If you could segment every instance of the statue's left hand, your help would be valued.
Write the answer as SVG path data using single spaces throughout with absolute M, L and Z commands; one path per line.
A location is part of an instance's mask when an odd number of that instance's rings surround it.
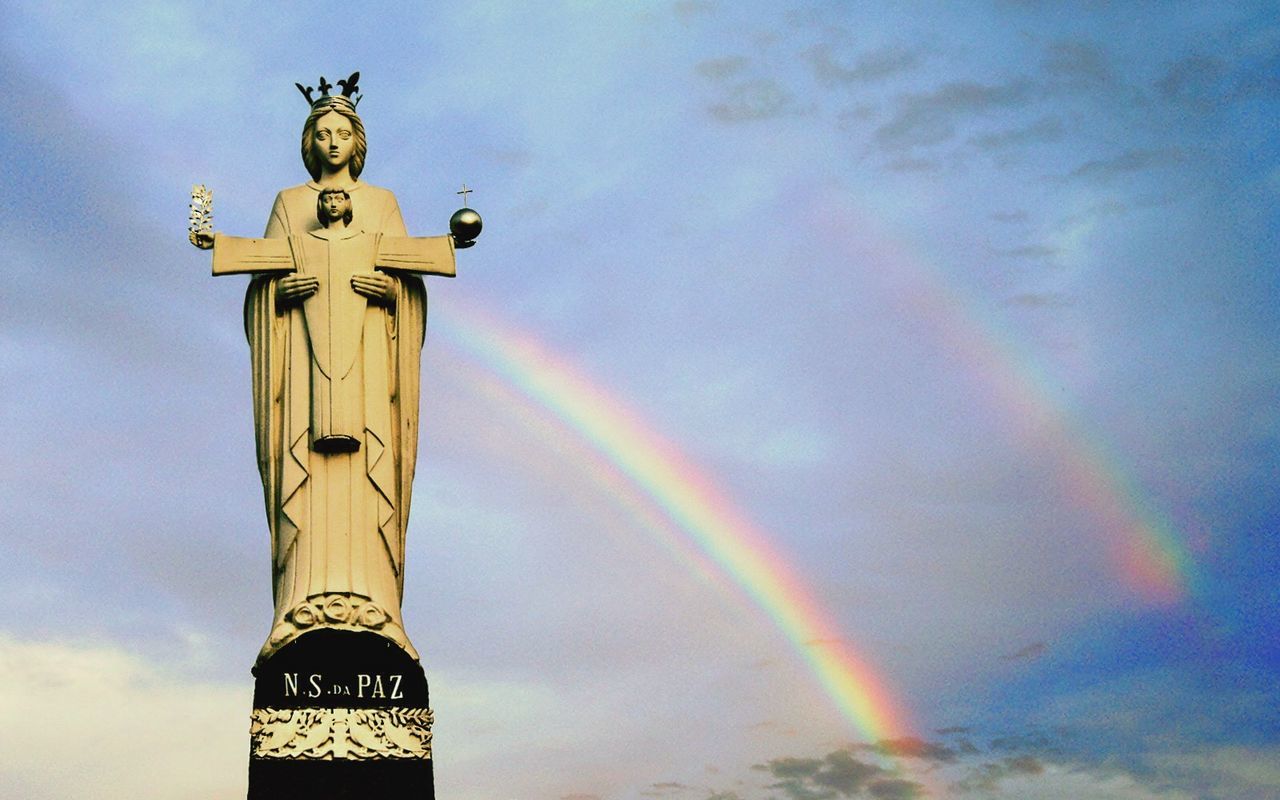
M 189 233 L 189 241 L 195 246 L 203 250 L 208 250 L 214 248 L 214 238 L 212 234 L 204 231 L 194 231 Z
M 357 293 L 367 297 L 376 302 L 386 306 L 394 306 L 396 299 L 396 286 L 393 278 L 381 272 L 364 272 L 353 274 L 351 281 L 352 287 Z

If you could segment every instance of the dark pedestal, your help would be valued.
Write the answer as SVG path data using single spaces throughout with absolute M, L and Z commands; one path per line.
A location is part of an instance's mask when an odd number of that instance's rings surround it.
M 296 797 L 318 800 L 358 797 L 364 800 L 434 800 L 430 715 L 426 677 L 420 665 L 392 642 L 374 633 L 321 629 L 303 635 L 256 668 L 249 771 L 249 800 L 274 800 Z

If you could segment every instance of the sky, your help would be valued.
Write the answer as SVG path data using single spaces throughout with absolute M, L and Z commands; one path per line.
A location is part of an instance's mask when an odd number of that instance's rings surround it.
M 185 235 L 191 184 L 212 187 L 216 230 L 257 237 L 277 191 L 307 180 L 296 148 L 307 107 L 295 88 L 359 71 L 369 151 L 363 179 L 394 191 L 412 234 L 443 234 L 465 181 L 486 228 L 452 279 L 430 278 L 419 459 L 408 538 L 404 617 L 432 687 L 436 792 L 455 800 L 837 800 L 841 798 L 1272 798 L 1280 796 L 1280 403 L 1280 135 L 1280 12 L 1270 3 L 587 2 L 430 4 L 9 3 L 0 39 L 4 86 L 0 320 L 0 581 L 0 797 L 243 798 L 253 661 L 271 625 L 269 546 L 255 462 L 241 277 L 215 277 Z

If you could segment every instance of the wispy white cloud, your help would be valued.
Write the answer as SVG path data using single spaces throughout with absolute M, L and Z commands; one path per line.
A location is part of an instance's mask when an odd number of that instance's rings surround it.
M 248 716 L 251 706 L 251 686 L 203 682 L 164 668 L 112 645 L 16 639 L 4 633 L 0 638 L 0 711 L 10 732 L 0 739 L 0 787 L 19 788 L 28 797 L 166 798 L 185 796 L 234 796 L 247 786 Z

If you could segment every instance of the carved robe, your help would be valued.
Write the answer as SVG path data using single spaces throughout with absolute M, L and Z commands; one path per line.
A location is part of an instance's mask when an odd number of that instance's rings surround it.
M 233 271 L 274 270 L 253 277 L 245 300 L 245 325 L 252 358 L 254 409 L 258 460 L 272 542 L 274 613 L 273 629 L 259 656 L 259 663 L 309 628 L 324 627 L 376 631 L 418 657 L 401 623 L 405 537 L 417 449 L 420 354 L 425 329 L 426 295 L 422 279 L 403 270 L 453 275 L 453 248 L 447 238 L 408 240 L 393 193 L 358 182 L 349 189 L 353 212 L 351 227 L 340 231 L 323 230 L 315 214 L 319 186 L 311 183 L 283 190 L 276 199 L 263 240 L 238 240 L 240 249 L 257 259 L 258 266 Z M 357 294 L 349 283 L 352 272 L 373 270 L 376 262 L 396 284 L 396 304 L 384 307 Z M 275 287 L 285 268 L 319 277 L 320 291 L 296 304 L 279 305 Z M 397 263 L 395 242 L 429 244 L 439 264 L 425 267 L 409 256 Z M 353 452 L 325 452 L 314 443 L 327 436 L 352 436 L 360 447 Z M 221 249 L 237 252 L 215 239 L 215 274 Z

